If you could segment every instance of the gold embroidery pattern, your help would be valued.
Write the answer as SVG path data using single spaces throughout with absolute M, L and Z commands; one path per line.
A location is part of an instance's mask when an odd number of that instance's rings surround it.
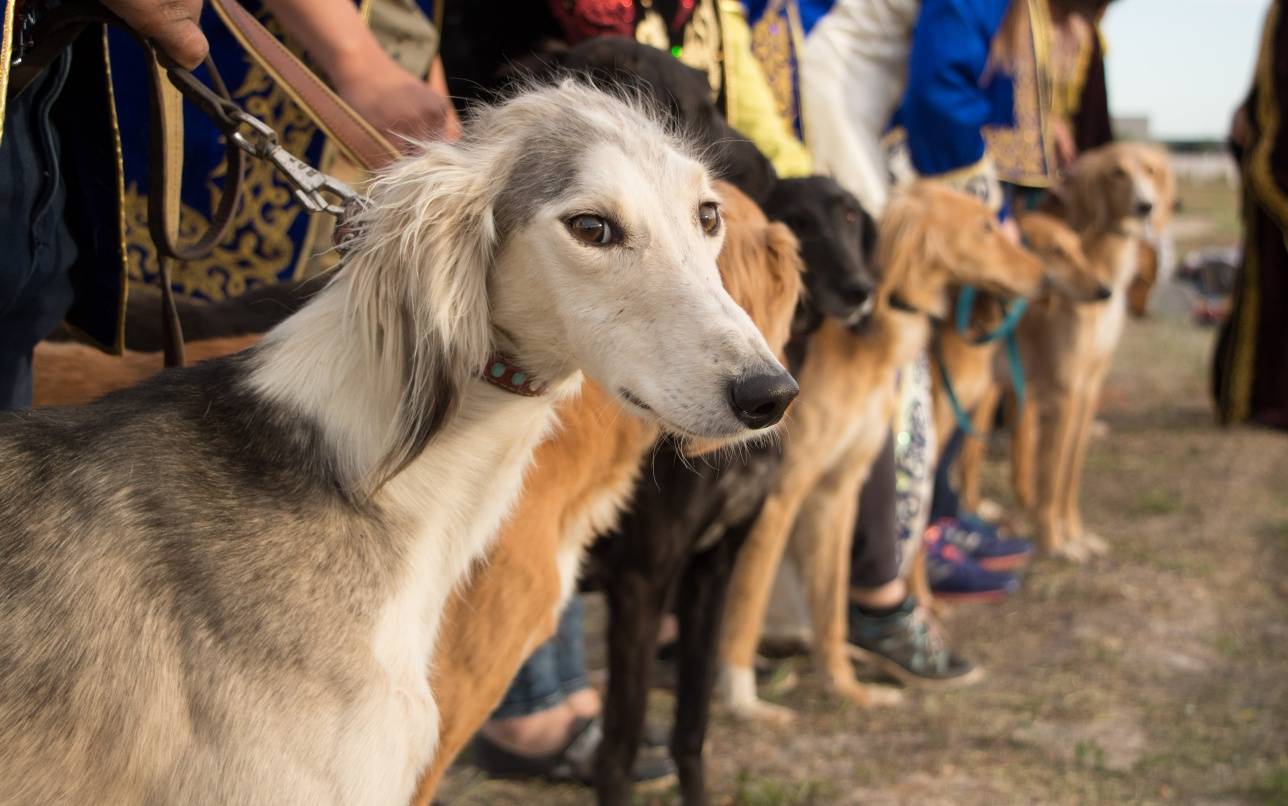
M 1265 21 L 1256 72 L 1257 105 L 1253 113 L 1259 125 L 1258 139 L 1245 160 L 1246 187 L 1244 205 L 1245 251 L 1236 306 L 1231 315 L 1231 340 L 1233 345 L 1226 380 L 1226 402 L 1222 420 L 1227 424 L 1245 421 L 1251 414 L 1254 369 L 1256 353 L 1256 334 L 1260 324 L 1260 265 L 1256 247 L 1258 222 L 1255 207 L 1260 206 L 1275 225 L 1283 228 L 1288 222 L 1288 199 L 1273 177 L 1271 159 L 1281 124 L 1274 70 L 1275 58 L 1274 49 L 1275 35 L 1280 23 L 1281 3 L 1277 0 L 1269 8 Z
M 1015 67 L 1014 87 L 1015 95 L 1015 127 L 985 127 L 984 132 L 988 150 L 1001 180 L 1031 187 L 1049 187 L 1053 182 L 1054 146 L 1048 131 L 1048 118 L 1052 108 L 1053 83 L 1051 77 L 1048 48 L 1049 18 L 1045 0 L 1029 0 L 1031 26 L 1028 49 L 1018 55 Z
M 772 4 L 751 29 L 752 38 L 751 45 L 753 54 L 760 65 L 774 97 L 779 114 L 793 131 L 799 114 L 796 96 L 795 56 L 791 29 L 787 16 Z
M 685 65 L 704 72 L 707 76 L 713 100 L 718 99 L 724 83 L 721 31 L 714 0 L 698 0 L 691 17 L 685 27 L 679 59 Z M 666 24 L 662 16 L 652 8 L 651 0 L 646 0 L 643 4 L 643 14 L 635 29 L 635 38 L 638 42 L 661 50 L 670 51 L 672 47 Z
M 174 279 L 176 291 L 217 300 L 240 295 L 252 284 L 279 282 L 284 272 L 292 269 L 294 277 L 310 255 L 310 243 L 298 245 L 291 240 L 290 229 L 305 211 L 293 198 L 288 187 L 278 181 L 270 163 L 249 158 L 239 204 L 229 238 L 205 258 L 176 264 Z M 242 107 L 278 132 L 282 145 L 294 155 L 303 159 L 317 132 L 313 124 L 264 71 L 252 62 L 241 85 L 231 94 Z M 127 269 L 130 280 L 154 282 L 158 271 L 156 251 L 147 230 L 147 194 L 134 182 L 126 189 L 124 210 L 126 222 Z M 209 224 L 209 218 L 187 205 L 182 205 L 180 221 L 180 242 L 195 239 Z M 215 181 L 223 177 L 227 168 L 222 162 L 205 181 L 212 211 L 217 203 L 220 191 Z
M 14 22 L 15 14 L 16 0 L 8 0 L 5 5 L 3 20 L 0 24 L 0 139 L 3 135 L 3 131 L 9 76 L 9 67 L 12 55 L 12 40 L 17 34 Z

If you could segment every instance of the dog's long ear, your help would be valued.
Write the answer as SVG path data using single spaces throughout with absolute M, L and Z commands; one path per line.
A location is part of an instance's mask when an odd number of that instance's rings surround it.
M 350 286 L 349 315 L 358 319 L 353 332 L 361 334 L 365 359 L 382 368 L 381 377 L 398 379 L 398 387 L 389 391 L 399 402 L 378 462 L 361 484 L 366 491 L 373 491 L 415 459 L 456 408 L 465 382 L 482 367 L 492 348 L 487 286 L 496 240 L 493 212 L 495 188 L 484 180 L 489 171 L 457 146 L 430 144 L 423 155 L 398 162 L 382 173 L 368 189 L 373 204 L 354 221 L 357 234 L 344 270 Z
M 876 265 L 879 273 L 882 296 L 888 297 L 893 291 L 906 285 L 920 252 L 921 242 L 928 228 L 925 208 L 912 188 L 893 195 L 884 209 L 877 227 L 877 241 L 875 249 Z
M 803 264 L 798 240 L 786 225 L 776 222 L 769 222 L 763 230 L 766 268 L 770 280 L 765 289 L 768 294 L 765 322 L 756 322 L 771 349 L 780 356 L 791 334 L 792 321 L 802 289 Z
M 948 259 L 947 241 L 942 226 L 937 226 L 933 214 L 934 194 L 944 192 L 926 183 L 918 183 L 892 197 L 883 212 L 879 224 L 876 250 L 878 270 L 881 278 L 878 300 L 888 300 L 896 291 L 907 302 L 924 311 L 939 314 L 947 303 L 944 294 L 945 282 L 929 282 L 934 278 L 947 276 L 944 270 Z
M 1065 220 L 1074 231 L 1080 234 L 1104 232 L 1111 226 L 1111 212 L 1102 192 L 1103 177 L 1098 169 L 1098 155 L 1094 152 L 1077 162 L 1071 167 L 1059 189 L 1058 194 L 1063 204 Z

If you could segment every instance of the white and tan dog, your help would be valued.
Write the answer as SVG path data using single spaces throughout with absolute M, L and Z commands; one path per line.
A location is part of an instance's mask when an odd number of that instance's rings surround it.
M 1128 290 L 1136 276 L 1141 243 L 1151 226 L 1166 218 L 1174 203 L 1175 183 L 1164 151 L 1145 144 L 1119 143 L 1082 155 L 1059 192 L 1066 221 L 1081 239 L 1092 273 L 1111 291 L 1106 300 L 1083 304 L 1065 295 L 1050 295 L 1031 308 L 1020 324 L 1019 337 L 1032 398 L 1022 409 L 1015 444 L 1015 481 L 1020 499 L 1031 504 L 1038 545 L 1043 551 L 1081 561 L 1107 550 L 1105 541 L 1085 529 L 1077 499 L 1090 429 L 1103 384 L 1122 334 L 1127 314 Z M 1036 476 L 1036 488 L 1028 487 Z
M 685 436 L 735 438 L 777 422 L 796 389 L 750 320 L 722 288 L 715 261 L 723 237 L 718 198 L 705 167 L 646 113 L 589 87 L 571 83 L 529 91 L 477 114 L 458 145 L 432 144 L 377 178 L 348 263 L 315 299 L 246 352 L 161 376 L 87 407 L 7 414 L 0 427 L 0 803 L 405 804 L 435 748 L 439 714 L 426 676 L 445 600 L 496 531 L 516 494 L 531 453 L 552 424 L 556 403 L 589 376 L 643 416 Z

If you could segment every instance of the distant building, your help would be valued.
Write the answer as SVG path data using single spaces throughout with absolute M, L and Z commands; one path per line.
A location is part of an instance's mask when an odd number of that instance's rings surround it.
M 1150 118 L 1144 115 L 1134 116 L 1130 115 L 1113 118 L 1113 129 L 1116 137 L 1125 140 L 1141 140 L 1146 141 L 1151 140 L 1150 125 Z

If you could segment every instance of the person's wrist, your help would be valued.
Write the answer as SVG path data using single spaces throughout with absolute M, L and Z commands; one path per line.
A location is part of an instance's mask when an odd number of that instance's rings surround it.
M 323 71 L 337 90 L 349 89 L 364 83 L 370 83 L 388 69 L 397 66 L 372 37 L 355 37 L 343 47 L 329 50 L 325 60 L 320 63 Z

